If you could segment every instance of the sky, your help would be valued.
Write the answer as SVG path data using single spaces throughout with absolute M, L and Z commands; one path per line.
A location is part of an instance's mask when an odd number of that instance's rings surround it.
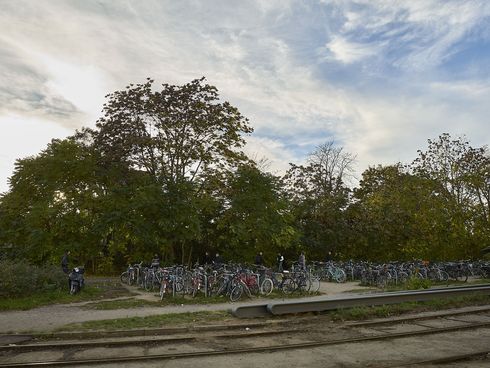
M 219 90 L 220 96 L 238 108 L 256 130 L 247 140 L 246 153 L 258 159 L 267 159 L 271 172 L 283 174 L 290 162 L 300 164 L 319 145 L 334 139 L 336 145 L 357 156 L 356 170 L 359 175 L 370 166 L 412 162 L 417 156 L 417 150 L 427 149 L 427 139 L 435 139 L 442 133 L 466 137 L 474 147 L 486 146 L 490 139 L 490 1 L 400 0 L 205 0 L 106 0 L 0 0 L 0 192 L 6 192 L 16 159 L 38 154 L 54 138 L 64 138 L 83 127 L 94 127 L 107 94 L 151 77 L 157 83 L 184 84 L 203 76 Z

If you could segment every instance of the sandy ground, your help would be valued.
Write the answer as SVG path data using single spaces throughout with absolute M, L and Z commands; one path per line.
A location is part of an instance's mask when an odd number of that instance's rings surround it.
M 37 332 L 46 332 L 51 331 L 70 323 L 98 320 L 112 319 L 132 317 L 140 317 L 163 314 L 192 312 L 205 311 L 213 311 L 228 310 L 235 306 L 248 304 L 267 303 L 269 299 L 262 298 L 258 299 L 247 300 L 237 303 L 232 303 L 197 305 L 164 306 L 160 307 L 141 307 L 129 309 L 103 310 L 90 310 L 82 307 L 89 302 L 79 303 L 50 305 L 26 311 L 14 311 L 0 312 L 0 333 Z M 356 282 L 349 282 L 342 284 L 330 283 L 322 282 L 320 290 L 323 295 L 307 298 L 316 300 L 325 299 L 333 299 L 349 295 L 354 290 L 358 291 L 363 288 Z M 152 300 L 159 300 L 152 293 L 148 293 L 137 291 L 135 287 L 130 290 L 138 293 L 137 298 Z M 274 299 L 273 301 L 279 301 L 282 299 Z

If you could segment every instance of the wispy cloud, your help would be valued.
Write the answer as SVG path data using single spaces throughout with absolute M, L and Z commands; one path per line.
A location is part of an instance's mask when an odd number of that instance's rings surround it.
M 326 45 L 326 49 L 332 54 L 333 58 L 343 63 L 350 64 L 364 59 L 370 57 L 377 55 L 380 51 L 381 45 L 364 44 L 348 41 L 342 37 L 336 36 Z
M 487 65 L 490 57 L 477 47 L 490 44 L 490 3 L 486 1 L 417 0 L 398 2 L 387 0 L 344 0 L 309 2 L 257 0 L 235 2 L 223 1 L 90 1 L 76 2 L 56 1 L 43 2 L 4 0 L 0 17 L 0 121 L 4 136 L 13 136 L 26 127 L 18 122 L 22 119 L 51 130 L 54 136 L 94 123 L 100 112 L 105 94 L 151 76 L 158 82 L 181 84 L 202 76 L 219 88 L 221 96 L 237 106 L 251 121 L 255 129 L 246 151 L 253 155 L 270 157 L 272 170 L 284 171 L 289 161 L 299 162 L 317 145 L 333 138 L 352 152 L 358 154 L 360 171 L 373 164 L 412 157 L 426 140 L 444 131 L 464 133 L 478 145 L 490 139 L 486 128 L 490 79 Z M 29 149 L 20 144 L 15 148 L 0 148 L 0 157 L 17 157 L 30 154 Z M 0 168 L 0 187 L 10 173 Z M 471 44 L 474 49 L 471 60 L 463 57 Z M 50 140 L 43 134 L 38 141 L 41 146 Z

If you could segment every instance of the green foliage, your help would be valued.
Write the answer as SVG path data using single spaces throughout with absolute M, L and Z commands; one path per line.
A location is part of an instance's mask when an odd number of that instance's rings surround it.
M 39 267 L 23 262 L 16 262 L 9 260 L 0 260 L 0 297 L 4 298 L 9 297 L 27 296 L 44 291 L 60 290 L 67 289 L 67 277 L 59 267 L 49 266 Z
M 217 221 L 217 229 L 220 233 L 220 242 L 227 258 L 251 262 L 259 251 L 263 251 L 266 262 L 272 265 L 275 259 L 276 251 L 288 248 L 297 238 L 296 232 L 292 226 L 292 219 L 285 199 L 282 195 L 279 179 L 269 174 L 264 173 L 252 165 L 242 165 L 229 179 L 224 193 L 229 204 Z
M 173 325 L 185 324 L 189 325 L 196 324 L 202 325 L 204 323 L 223 321 L 230 319 L 230 313 L 223 311 L 207 311 L 204 312 L 165 314 L 145 317 L 136 317 L 84 322 L 71 324 L 57 330 L 60 331 L 67 331 L 74 330 L 78 331 L 89 330 L 120 330 L 136 328 L 164 328 Z
M 429 289 L 432 285 L 431 281 L 428 279 L 422 279 L 414 276 L 410 278 L 406 281 L 405 288 L 408 290 Z
M 283 178 L 267 173 L 241 151 L 245 143 L 244 136 L 253 132 L 249 122 L 230 103 L 220 101 L 217 89 L 201 79 L 179 86 L 163 84 L 160 90 L 155 89 L 153 80 L 133 85 L 109 95 L 95 129 L 85 129 L 64 140 L 53 140 L 39 155 L 17 160 L 8 193 L 0 195 L 0 248 L 10 259 L 25 260 L 37 265 L 58 264 L 65 248 L 72 251 L 72 258 L 92 272 L 112 273 L 131 263 L 146 261 L 157 253 L 164 263 L 190 264 L 202 257 L 205 251 L 221 252 L 227 260 L 252 262 L 255 254 L 262 250 L 267 264 L 272 265 L 278 251 L 288 260 L 296 259 L 300 251 L 305 251 L 308 260 L 323 260 L 329 251 L 337 260 L 350 258 L 379 261 L 422 259 L 443 260 L 477 258 L 481 249 L 490 246 L 490 157 L 486 147 L 474 148 L 461 138 L 452 139 L 448 133 L 429 141 L 427 151 L 418 151 L 418 157 L 410 165 L 396 164 L 370 167 L 364 172 L 357 188 L 349 188 L 355 157 L 330 141 L 317 147 L 302 165 L 293 164 Z
M 285 177 L 286 185 L 295 221 L 295 226 L 300 235 L 300 249 L 305 250 L 309 259 L 319 259 L 323 260 L 328 252 L 334 253 L 341 257 L 345 250 L 345 239 L 349 232 L 345 216 L 345 210 L 349 204 L 349 197 L 350 191 L 344 181 L 352 175 L 352 166 L 355 160 L 354 156 L 346 152 L 340 147 L 335 147 L 333 140 L 318 147 L 314 152 L 310 154 L 306 166 L 292 164 Z M 289 257 L 296 256 L 288 253 Z M 295 253 L 300 250 L 296 248 Z
M 0 311 L 17 310 L 28 310 L 42 306 L 63 303 L 69 303 L 78 302 L 96 299 L 101 296 L 102 290 L 96 287 L 85 286 L 80 293 L 74 295 L 70 295 L 66 287 L 53 290 L 43 290 L 34 293 L 28 296 L 12 297 L 0 299 Z
M 324 313 L 334 320 L 364 320 L 372 318 L 384 318 L 393 316 L 397 316 L 409 313 L 418 313 L 428 311 L 436 311 L 441 309 L 456 308 L 477 305 L 486 305 L 490 300 L 489 296 L 476 294 L 467 296 L 451 298 L 444 298 L 423 302 L 408 302 L 397 304 L 384 305 L 380 306 L 348 308 Z

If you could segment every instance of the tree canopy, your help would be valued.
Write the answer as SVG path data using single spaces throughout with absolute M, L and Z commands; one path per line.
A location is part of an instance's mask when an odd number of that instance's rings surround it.
M 480 250 L 490 245 L 490 156 L 486 147 L 473 147 L 464 138 L 453 138 L 447 133 L 428 141 L 428 149 L 419 151 L 411 164 L 374 165 L 365 170 L 357 186 L 351 187 L 356 157 L 331 140 L 311 151 L 304 164 L 292 164 L 283 177 L 269 173 L 242 152 L 246 136 L 253 132 L 248 120 L 230 103 L 221 101 L 216 88 L 199 79 L 180 86 L 163 84 L 159 90 L 149 78 L 145 83 L 128 86 L 123 90 L 109 94 L 95 129 L 85 129 L 65 139 L 53 141 L 37 155 L 17 160 L 9 191 L 0 196 L 0 244 L 10 258 L 21 258 L 37 264 L 57 263 L 65 249 L 70 249 L 76 259 L 94 272 L 108 272 L 122 267 L 125 263 L 149 259 L 156 253 L 167 263 L 192 263 L 202 258 L 205 251 L 220 252 L 227 260 L 250 261 L 260 250 L 271 265 L 277 251 L 293 259 L 303 250 L 309 258 L 321 260 L 330 252 L 338 259 L 390 260 L 419 258 L 441 260 L 479 257 Z

